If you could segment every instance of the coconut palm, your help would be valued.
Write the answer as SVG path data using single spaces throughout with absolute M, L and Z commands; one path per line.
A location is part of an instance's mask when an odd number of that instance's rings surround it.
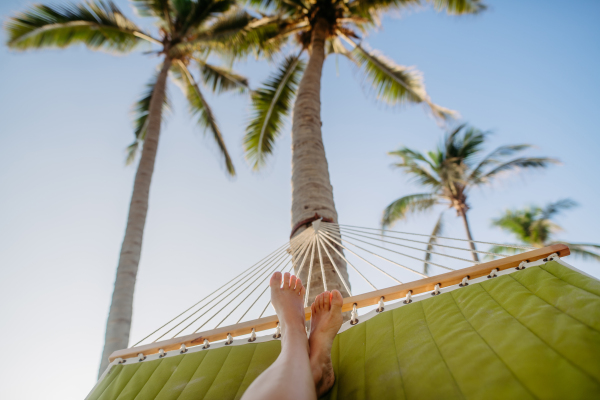
M 490 184 L 502 174 L 520 171 L 524 169 L 545 168 L 551 164 L 559 163 L 556 159 L 544 157 L 525 157 L 509 158 L 533 146 L 526 144 L 500 146 L 487 155 L 483 156 L 485 141 L 491 134 L 462 124 L 445 136 L 444 140 L 438 148 L 425 154 L 409 148 L 403 147 L 388 154 L 400 160 L 393 166 L 413 177 L 416 182 L 427 188 L 426 192 L 404 196 L 389 204 L 384 211 L 381 223 L 384 229 L 414 213 L 433 210 L 438 204 L 448 207 L 441 212 L 431 236 L 440 236 L 443 229 L 444 211 L 452 207 L 461 218 L 472 250 L 476 250 L 467 218 L 467 211 L 471 208 L 468 204 L 468 194 L 474 188 Z M 432 237 L 426 250 L 430 250 L 436 245 L 436 239 Z M 424 269 L 427 271 L 430 254 L 427 252 Z M 473 260 L 479 261 L 477 253 L 472 252 Z
M 577 206 L 577 203 L 570 199 L 564 199 L 549 204 L 544 207 L 534 205 L 521 209 L 506 210 L 499 218 L 492 220 L 492 225 L 500 228 L 506 232 L 511 234 L 519 241 L 523 244 L 539 248 L 559 243 L 569 246 L 571 253 L 583 259 L 591 259 L 596 261 L 600 261 L 600 245 L 587 243 L 572 243 L 556 240 L 553 235 L 563 230 L 559 225 L 552 221 L 560 212 L 571 209 Z M 495 246 L 489 251 L 494 252 L 515 253 L 520 250 L 511 247 Z
M 292 209 L 291 213 L 292 235 L 299 234 L 315 217 L 337 222 L 337 215 L 322 137 L 321 122 L 321 85 L 323 65 L 327 55 L 335 53 L 345 57 L 357 65 L 378 99 L 393 105 L 412 103 L 423 104 L 436 118 L 445 119 L 454 115 L 451 111 L 434 104 L 425 90 L 421 74 L 414 69 L 399 65 L 378 52 L 370 50 L 361 40 L 361 35 L 378 26 L 382 13 L 430 3 L 439 11 L 443 10 L 452 15 L 477 13 L 485 8 L 480 0 L 320 0 L 316 1 L 296 0 L 249 0 L 261 12 L 270 14 L 249 40 L 241 40 L 231 50 L 239 55 L 246 55 L 253 41 L 260 42 L 261 50 L 269 57 L 283 50 L 290 51 L 262 88 L 253 93 L 253 114 L 247 127 L 244 142 L 247 159 L 254 169 L 260 169 L 274 150 L 274 143 L 280 135 L 285 117 L 291 112 L 294 99 L 292 129 Z M 325 274 L 329 289 L 339 289 L 344 296 L 348 296 L 331 264 L 326 259 Z M 311 298 L 323 289 L 322 274 L 312 274 Z M 337 256 L 335 262 L 346 280 L 347 274 L 344 261 Z M 308 272 L 305 268 L 300 277 L 305 279 Z
M 166 94 L 168 73 L 182 89 L 188 101 L 190 111 L 202 129 L 210 133 L 218 147 L 228 174 L 234 176 L 235 170 L 214 115 L 190 67 L 198 68 L 202 81 L 214 91 L 245 90 L 247 85 L 246 79 L 228 69 L 209 63 L 207 59 L 212 48 L 218 49 L 232 32 L 250 22 L 253 18 L 232 8 L 234 0 L 132 0 L 140 16 L 152 17 L 157 28 L 154 34 L 144 31 L 124 15 L 113 2 L 94 1 L 78 4 L 67 4 L 55 6 L 35 5 L 11 18 L 6 25 L 9 47 L 20 50 L 70 46 L 82 44 L 93 50 L 106 50 L 125 54 L 146 43 L 152 51 L 147 53 L 160 58 L 159 71 L 151 80 L 145 93 L 135 105 L 135 141 L 128 149 L 127 162 L 132 163 L 141 149 L 141 155 L 135 178 L 126 229 L 120 255 L 106 330 L 105 342 L 100 369 L 100 373 L 106 368 L 109 354 L 128 345 L 132 313 L 132 302 L 148 206 L 149 190 L 155 162 L 163 112 L 169 106 Z

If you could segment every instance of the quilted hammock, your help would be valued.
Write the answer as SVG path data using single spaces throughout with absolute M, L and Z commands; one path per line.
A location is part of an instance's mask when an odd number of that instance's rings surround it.
M 554 261 L 545 263 L 395 308 L 391 306 L 383 312 L 344 331 L 336 337 L 332 353 L 336 382 L 326 399 L 582 399 L 600 399 L 600 282 Z M 275 360 L 280 350 L 280 341 L 270 341 L 208 349 L 160 359 L 113 366 L 88 396 L 88 400 L 158 400 L 239 399 L 251 382 Z M 290 388 L 295 378 L 290 376 Z

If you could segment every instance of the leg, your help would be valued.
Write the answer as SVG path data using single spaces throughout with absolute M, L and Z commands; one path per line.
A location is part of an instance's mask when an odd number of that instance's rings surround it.
M 309 340 L 310 350 L 310 363 L 312 371 L 314 384 L 315 384 L 318 396 L 321 396 L 331 389 L 335 380 L 331 357 L 331 352 L 333 341 L 341 326 L 343 321 L 341 308 L 343 301 L 341 293 L 334 289 L 332 292 L 325 292 L 317 296 L 311 307 L 311 328 Z
M 274 363 L 268 368 L 251 384 L 243 395 L 242 400 L 317 400 L 315 387 L 309 359 L 308 341 L 304 325 L 305 317 L 303 303 L 305 290 L 300 280 L 288 273 L 284 273 L 282 285 L 280 272 L 276 272 L 270 280 L 271 294 L 271 300 L 280 322 L 282 333 L 281 353 Z

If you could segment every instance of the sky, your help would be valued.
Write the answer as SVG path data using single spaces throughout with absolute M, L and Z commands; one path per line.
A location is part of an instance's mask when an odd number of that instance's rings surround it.
M 133 141 L 131 107 L 155 70 L 159 60 L 140 51 L 120 56 L 90 51 L 83 47 L 19 53 L 0 46 L 0 272 L 0 327 L 5 362 L 0 365 L 0 375 L 7 377 L 0 386 L 0 399 L 82 399 L 95 383 L 114 278 L 131 194 L 135 166 L 125 167 L 125 148 Z M 422 72 L 432 101 L 461 113 L 462 120 L 480 129 L 493 131 L 488 150 L 503 144 L 530 143 L 537 147 L 527 154 L 560 158 L 562 166 L 501 179 L 495 185 L 471 192 L 469 216 L 474 237 L 481 241 L 508 242 L 515 241 L 489 223 L 505 209 L 545 203 L 568 197 L 580 204 L 556 220 L 565 229 L 557 237 L 565 241 L 599 243 L 600 215 L 597 210 L 600 138 L 597 123 L 600 83 L 600 3 L 593 1 L 562 2 L 488 1 L 489 9 L 480 15 L 456 18 L 422 9 L 383 18 L 383 28 L 365 38 L 367 43 L 398 63 L 415 67 Z M 243 158 L 242 139 L 250 111 L 249 98 L 239 95 L 208 95 L 239 173 L 235 179 L 227 178 L 214 146 L 190 118 L 178 87 L 169 85 L 174 110 L 164 123 L 151 190 L 149 211 L 135 296 L 132 343 L 285 242 L 290 231 L 290 126 L 288 122 L 265 171 L 253 173 Z M 377 103 L 349 62 L 329 57 L 324 68 L 322 88 L 323 135 L 339 218 L 342 223 L 377 228 L 383 208 L 396 198 L 421 190 L 408 177 L 390 167 L 392 160 L 386 153 L 404 145 L 425 152 L 438 144 L 444 132 L 420 105 L 394 108 Z M 255 89 L 275 65 L 251 60 L 235 65 Z M 405 232 L 430 233 L 437 214 L 415 216 L 395 227 Z M 0 2 L 1 20 L 33 3 L 18 0 Z M 447 211 L 447 236 L 464 237 L 462 222 L 451 211 Z M 569 258 L 571 265 L 600 278 L 600 264 Z M 126 1 L 115 2 L 132 18 L 140 21 Z

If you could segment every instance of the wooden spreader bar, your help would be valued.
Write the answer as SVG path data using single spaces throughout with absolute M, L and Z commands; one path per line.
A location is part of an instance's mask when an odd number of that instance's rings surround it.
M 518 267 L 522 261 L 531 262 L 545 258 L 554 253 L 561 257 L 569 255 L 570 251 L 567 245 L 556 244 L 550 246 L 488 262 L 443 274 L 363 294 L 345 298 L 342 308 L 343 312 L 352 310 L 355 303 L 359 309 L 377 304 L 382 296 L 385 302 L 404 298 L 410 290 L 413 295 L 433 291 L 437 283 L 443 288 L 460 283 L 464 277 L 468 276 L 471 280 L 489 274 L 494 268 L 499 271 Z M 250 334 L 253 329 L 258 332 L 276 328 L 278 321 L 277 315 L 271 316 L 237 324 L 157 342 L 116 351 L 111 354 L 109 358 L 111 362 L 118 358 L 124 359 L 134 357 L 141 353 L 145 355 L 156 354 L 162 348 L 165 352 L 179 349 L 183 343 L 187 347 L 202 345 L 205 339 L 211 342 L 227 339 L 227 333 L 234 337 Z M 305 312 L 306 321 L 310 319 L 310 307 L 306 307 Z

